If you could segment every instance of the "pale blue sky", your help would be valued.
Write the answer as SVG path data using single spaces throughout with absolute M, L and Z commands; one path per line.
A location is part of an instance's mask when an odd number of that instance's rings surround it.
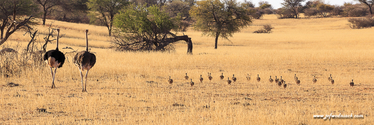
M 274 9 L 280 8 L 282 5 L 280 4 L 284 1 L 282 0 L 248 0 L 246 1 L 250 1 L 255 4 L 256 7 L 260 6 L 258 4 L 258 2 L 262 1 L 266 1 L 271 4 Z M 324 0 L 324 4 L 325 3 L 332 5 L 342 5 L 345 3 L 343 2 L 358 3 L 354 0 Z M 237 0 L 237 2 L 244 2 L 244 0 Z M 306 2 L 303 2 L 303 6 L 305 3 Z M 304 1 L 308 1 L 310 0 L 306 0 Z

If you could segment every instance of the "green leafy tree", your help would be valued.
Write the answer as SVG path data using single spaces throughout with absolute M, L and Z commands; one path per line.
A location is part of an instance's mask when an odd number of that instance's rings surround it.
M 0 23 L 1 21 L 0 28 L 0 45 L 1 45 L 16 31 L 26 26 L 31 23 L 30 20 L 32 16 L 29 17 L 25 19 L 21 19 L 26 15 L 31 15 L 37 12 L 37 7 L 33 3 L 31 0 L 1 0 L 0 3 L 0 9 L 1 7 L 0 16 Z
M 87 7 L 89 8 L 90 12 L 89 14 L 91 22 L 96 24 L 106 26 L 108 30 L 109 34 L 109 36 L 111 36 L 113 24 L 113 20 L 116 13 L 117 14 L 119 11 L 121 9 L 128 3 L 127 0 L 89 0 L 87 3 Z
M 372 15 L 372 8 L 374 4 L 374 1 L 372 0 L 358 0 L 359 2 L 364 4 L 368 6 L 370 14 Z
M 270 4 L 266 1 L 260 1 L 259 4 L 259 8 L 262 9 L 271 8 L 272 7 L 271 4 Z
M 244 0 L 244 1 L 241 6 L 247 8 L 255 8 L 255 5 L 250 1 Z
M 228 37 L 232 37 L 233 33 L 240 31 L 240 28 L 247 26 L 251 23 L 251 19 L 248 13 L 251 13 L 245 7 L 238 5 L 235 0 L 227 0 L 223 1 L 217 0 L 204 0 L 202 1 L 198 1 L 194 7 L 190 11 L 190 15 L 197 21 L 193 25 L 194 29 L 198 30 L 203 32 L 203 35 L 206 35 L 215 37 L 215 49 L 217 49 L 218 37 L 228 39 Z
M 174 42 L 180 40 L 184 40 L 192 45 L 190 38 L 187 36 L 177 36 L 170 31 L 173 30 L 177 30 L 180 22 L 180 16 L 170 17 L 169 14 L 156 5 L 148 7 L 145 5 L 138 5 L 132 4 L 125 7 L 115 16 L 114 21 L 114 26 L 118 28 L 119 30 L 115 44 L 118 45 L 117 49 L 124 50 L 145 50 L 149 51 L 154 50 L 166 50 L 165 47 Z M 188 49 L 192 51 L 192 47 Z
M 306 0 L 284 0 L 284 2 L 282 4 L 285 9 L 287 9 L 291 10 L 291 11 L 296 18 L 298 18 L 299 11 L 299 7 L 303 6 L 301 4 L 301 2 L 303 2 Z
M 166 3 L 169 2 L 174 1 L 172 0 L 130 0 L 137 5 L 146 5 L 147 7 L 155 5 L 162 6 Z

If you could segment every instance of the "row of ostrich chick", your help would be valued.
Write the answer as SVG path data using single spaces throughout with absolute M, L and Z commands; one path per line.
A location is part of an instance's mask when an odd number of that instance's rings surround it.
M 285 89 L 287 86 L 285 79 L 284 81 L 281 75 L 279 80 L 276 75 L 274 80 L 272 77 L 270 75 L 269 82 L 272 83 L 274 81 L 279 86 L 283 86 Z M 232 81 L 231 82 L 230 77 L 226 77 L 228 78 L 227 82 L 230 86 L 232 82 L 236 82 L 237 79 L 233 73 Z M 294 79 L 296 84 L 299 85 L 300 85 L 300 81 L 296 74 L 295 73 Z M 334 78 L 333 80 L 331 73 L 329 78 L 328 76 L 328 80 L 332 83 L 330 84 L 334 84 Z M 210 81 L 214 78 L 210 75 L 212 74 L 208 72 L 208 78 Z M 168 80 L 169 84 L 172 84 L 173 82 L 173 78 L 172 80 L 170 75 Z M 258 82 L 262 81 L 258 73 L 256 79 Z M 199 79 L 201 83 L 202 83 L 204 79 L 201 74 Z M 352 80 L 349 84 L 352 88 L 354 85 L 353 78 Z M 317 79 L 314 75 L 314 78 L 312 80 L 313 83 L 316 83 L 317 81 Z M 223 73 L 218 77 L 222 80 L 224 79 L 224 77 Z M 247 74 L 246 78 L 249 82 L 251 79 L 251 77 Z M 186 72 L 186 74 L 184 78 L 187 80 L 189 79 L 189 77 Z M 194 86 L 195 83 L 190 79 L 191 80 L 190 85 L 193 86 Z
M 87 80 L 87 75 L 89 70 L 93 67 L 96 62 L 96 56 L 88 51 L 88 30 L 85 31 L 86 35 L 86 49 L 87 50 L 76 53 L 76 54 L 73 59 L 74 64 L 79 68 L 81 78 L 82 86 L 82 92 L 87 92 L 86 88 Z M 65 61 L 65 56 L 61 51 L 60 52 L 58 47 L 59 41 L 59 39 L 60 29 L 56 29 L 57 31 L 56 49 L 54 50 L 50 50 L 45 53 L 43 57 L 43 60 L 47 63 L 50 68 L 52 76 L 52 87 L 50 88 L 56 88 L 54 82 L 57 68 L 61 68 L 63 65 Z M 83 76 L 82 71 L 83 71 L 86 70 L 85 78 L 85 82 L 83 82 Z M 54 72 L 53 70 L 54 67 Z

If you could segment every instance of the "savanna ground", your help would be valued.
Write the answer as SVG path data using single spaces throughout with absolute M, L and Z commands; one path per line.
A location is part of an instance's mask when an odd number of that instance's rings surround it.
M 71 61 L 74 54 L 66 54 L 67 59 L 63 67 L 57 70 L 56 81 L 56 89 L 51 89 L 51 76 L 50 71 L 45 64 L 40 68 L 33 66 L 23 67 L 20 75 L 7 78 L 0 75 L 0 124 L 176 124 L 350 124 L 374 124 L 374 98 L 374 65 L 374 37 L 372 28 L 362 29 L 349 29 L 347 18 L 303 19 L 276 19 L 276 15 L 267 15 L 262 19 L 253 21 L 253 25 L 244 29 L 240 33 L 236 33 L 229 41 L 220 39 L 218 49 L 214 49 L 214 38 L 201 36 L 201 32 L 190 30 L 184 33 L 190 36 L 194 44 L 193 55 L 187 55 L 187 45 L 182 41 L 174 44 L 175 50 L 170 52 L 119 52 L 111 49 L 111 38 L 107 36 L 107 29 L 103 27 L 81 24 L 75 24 L 49 20 L 46 24 L 52 24 L 54 28 L 60 28 L 64 37 L 60 39 L 60 49 L 63 53 L 72 51 L 61 48 L 69 46 L 80 51 L 85 49 L 84 30 L 89 28 L 89 39 L 91 51 L 95 53 L 97 58 L 96 64 L 89 73 L 88 80 L 87 92 L 81 92 L 81 85 L 78 69 Z M 22 52 L 30 38 L 21 31 L 16 34 L 3 46 L 17 48 Z M 364 119 L 334 119 L 328 120 L 314 119 L 312 115 L 325 115 L 330 114 L 337 115 L 363 115 Z M 268 81 L 269 76 L 282 76 L 288 85 L 286 89 Z M 274 28 L 270 34 L 255 34 L 251 32 L 261 28 L 265 24 L 271 24 Z M 227 77 L 235 74 L 239 81 L 229 85 L 218 77 L 222 73 Z M 185 72 L 195 82 L 195 86 L 191 87 L 188 80 L 184 79 Z M 47 33 L 47 26 L 35 26 L 42 33 Z M 294 73 L 301 79 L 301 85 L 297 85 L 294 81 Z M 331 84 L 327 79 L 331 73 L 336 84 Z M 169 75 L 175 80 L 172 86 L 167 82 Z M 208 72 L 212 73 L 213 79 L 210 83 L 207 77 Z M 15 87 L 8 86 L 9 81 L 20 85 Z M 55 42 L 48 45 L 48 50 L 55 48 Z M 43 35 L 39 35 L 39 48 L 42 43 Z M 354 78 L 355 87 L 350 87 L 349 83 Z M 250 74 L 252 80 L 246 81 L 246 74 Z M 201 74 L 204 78 L 203 84 L 198 81 Z M 258 83 L 255 78 L 259 74 L 262 80 Z M 313 85 L 313 75 L 319 80 Z

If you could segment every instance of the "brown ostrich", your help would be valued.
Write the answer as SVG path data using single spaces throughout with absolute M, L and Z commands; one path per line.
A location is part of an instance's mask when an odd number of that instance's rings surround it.
M 296 82 L 299 86 L 300 84 L 300 80 L 298 78 Z
M 354 85 L 353 78 L 351 82 L 350 81 L 350 86 L 353 87 Z
M 317 80 L 314 75 L 313 81 L 312 79 L 313 83 L 316 83 L 317 81 Z
M 282 79 L 282 76 L 280 76 L 280 81 L 283 85 L 285 81 Z
M 193 83 L 192 78 L 190 83 L 191 87 L 194 86 L 194 81 Z
M 187 74 L 186 72 L 185 79 L 188 80 L 189 78 Z
M 275 76 L 275 82 L 278 83 L 279 79 L 278 80 L 277 76 Z
M 208 77 L 210 81 L 211 81 L 213 77 L 212 78 L 211 73 L 208 73 Z
M 232 78 L 233 82 L 236 82 L 237 79 L 234 75 L 234 73 Z
M 200 80 L 201 84 L 203 82 L 203 78 L 201 74 L 200 76 Z
M 173 78 L 172 80 L 170 75 L 169 77 L 169 81 L 168 79 L 169 84 L 172 84 L 173 82 Z
M 86 35 L 86 50 L 84 51 L 79 52 L 75 55 L 73 60 L 74 64 L 78 67 L 80 72 L 82 85 L 82 92 L 87 92 L 86 88 L 87 82 L 87 76 L 90 69 L 95 65 L 96 61 L 96 56 L 92 53 L 88 51 L 88 29 L 85 31 Z M 83 76 L 82 71 L 83 71 L 86 70 L 85 78 L 85 82 L 83 82 Z
M 220 77 L 222 79 L 220 80 L 224 79 L 224 77 L 223 72 Z
M 280 81 L 276 82 L 278 83 L 278 86 L 282 86 L 282 82 Z
M 269 82 L 272 83 L 273 81 L 273 80 L 270 75 Z
M 328 77 L 328 80 L 331 81 L 332 77 L 330 73 L 330 77 Z
M 227 82 L 230 86 L 231 84 L 231 80 L 229 80 L 229 76 Z

